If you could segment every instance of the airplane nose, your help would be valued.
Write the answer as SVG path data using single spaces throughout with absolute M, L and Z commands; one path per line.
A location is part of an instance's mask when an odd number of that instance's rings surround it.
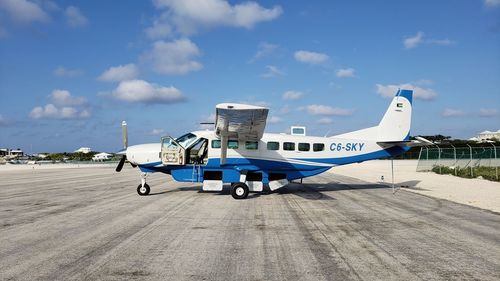
M 116 153 L 116 155 L 126 155 L 127 151 L 126 147 L 125 149 L 123 149 Z

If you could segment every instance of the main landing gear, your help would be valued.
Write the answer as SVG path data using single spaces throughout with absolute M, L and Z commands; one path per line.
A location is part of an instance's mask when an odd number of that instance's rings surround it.
M 137 187 L 137 191 L 139 195 L 144 196 L 149 194 L 150 192 L 150 188 L 148 184 L 146 184 L 146 180 L 147 174 L 145 173 L 141 173 L 141 184 Z
M 245 183 L 239 182 L 233 184 L 232 183 L 230 192 L 233 198 L 236 199 L 246 199 L 249 193 L 249 189 L 248 187 Z

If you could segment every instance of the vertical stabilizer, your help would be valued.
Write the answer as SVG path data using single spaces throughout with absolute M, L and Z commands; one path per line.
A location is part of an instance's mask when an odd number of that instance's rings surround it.
M 390 105 L 378 126 L 378 130 L 379 140 L 385 142 L 393 142 L 406 140 L 409 138 L 411 122 L 412 106 L 412 100 L 413 90 L 398 90 Z

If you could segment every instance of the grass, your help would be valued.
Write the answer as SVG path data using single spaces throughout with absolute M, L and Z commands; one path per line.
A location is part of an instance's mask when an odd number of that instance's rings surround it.
M 465 178 L 476 178 L 481 177 L 488 180 L 495 181 L 499 181 L 496 175 L 496 167 L 485 167 L 481 166 L 472 168 L 472 175 L 470 167 L 464 168 L 458 167 L 436 166 L 434 166 L 432 171 L 438 174 L 449 174 L 454 175 Z

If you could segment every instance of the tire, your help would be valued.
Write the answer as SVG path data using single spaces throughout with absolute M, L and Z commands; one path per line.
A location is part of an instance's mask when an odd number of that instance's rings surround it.
M 239 182 L 231 185 L 231 194 L 234 199 L 243 199 L 247 198 L 248 194 L 249 194 L 249 190 L 248 186 L 244 183 Z
M 137 191 L 139 195 L 144 196 L 149 194 L 150 193 L 150 189 L 149 185 L 145 184 L 143 189 L 141 184 L 137 187 Z

